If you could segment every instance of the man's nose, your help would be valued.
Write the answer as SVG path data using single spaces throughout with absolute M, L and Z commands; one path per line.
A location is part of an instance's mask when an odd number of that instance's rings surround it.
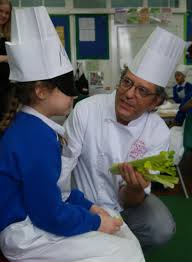
M 130 98 L 135 97 L 136 88 L 134 85 L 128 89 L 125 94 L 126 96 L 126 97 Z

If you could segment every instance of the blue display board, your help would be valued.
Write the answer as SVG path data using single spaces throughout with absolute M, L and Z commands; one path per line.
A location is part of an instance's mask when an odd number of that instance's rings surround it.
M 109 36 L 108 19 L 108 15 L 103 14 L 92 14 L 94 15 L 88 14 L 90 15 L 76 15 L 76 41 L 77 59 L 109 59 Z M 87 22 L 88 21 L 93 24 L 92 25 L 94 29 L 89 31 L 89 24 L 86 29 L 86 25 L 83 20 L 84 18 L 86 22 L 86 17 L 87 19 L 88 17 Z M 84 25 L 85 28 L 84 33 L 82 29 Z M 86 39 L 87 36 L 87 41 Z
M 50 15 L 50 17 L 59 35 L 62 42 L 69 57 L 70 59 L 71 57 L 70 38 L 70 31 L 69 20 L 69 16 L 65 15 Z

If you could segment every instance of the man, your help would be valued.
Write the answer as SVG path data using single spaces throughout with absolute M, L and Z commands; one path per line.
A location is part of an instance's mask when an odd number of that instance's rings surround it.
M 154 111 L 156 107 L 162 103 L 166 95 L 164 89 L 185 46 L 184 41 L 158 27 L 152 34 L 132 63 L 129 69 L 123 72 L 117 90 L 110 94 L 96 95 L 78 103 L 65 123 L 66 137 L 68 145 L 72 152 L 72 158 L 65 163 L 69 171 L 73 169 L 73 177 L 78 188 L 82 190 L 88 197 L 102 207 L 108 207 L 120 212 L 124 220 L 138 238 L 144 250 L 152 246 L 163 244 L 172 236 L 175 231 L 175 224 L 170 213 L 164 204 L 156 197 L 150 193 L 150 186 L 149 182 L 144 180 L 141 174 L 137 173 L 130 165 L 125 164 L 121 167 L 124 172 L 123 176 L 114 176 L 110 174 L 108 170 L 113 162 L 122 162 L 142 158 L 146 156 L 158 154 L 161 150 L 168 150 L 169 142 L 169 130 L 163 121 Z M 156 62 L 153 66 L 154 56 Z M 162 51 L 167 54 L 162 56 Z

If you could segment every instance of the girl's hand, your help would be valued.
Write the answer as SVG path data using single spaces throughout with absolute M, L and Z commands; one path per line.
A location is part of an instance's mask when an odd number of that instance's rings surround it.
M 110 216 L 109 213 L 102 208 L 94 204 L 93 204 L 90 209 L 90 212 L 96 214 L 104 216 Z
M 102 215 L 100 215 L 101 221 L 100 227 L 99 227 L 98 231 L 110 234 L 112 234 L 120 230 L 121 225 L 122 227 L 123 221 L 121 218 L 114 218 L 110 216 Z

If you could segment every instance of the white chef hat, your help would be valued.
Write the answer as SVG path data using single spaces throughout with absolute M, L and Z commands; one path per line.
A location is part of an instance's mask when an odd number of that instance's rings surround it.
M 175 72 L 180 72 L 185 76 L 187 76 L 188 72 L 189 71 L 187 66 L 183 64 L 179 64 L 176 69 Z
M 25 81 L 29 81 L 45 79 L 49 79 L 71 71 L 73 70 L 72 66 L 62 45 L 47 12 L 45 7 L 36 7 L 20 9 L 14 9 L 12 13 L 11 38 L 11 42 L 6 42 L 6 47 L 11 71 L 10 74 L 10 79 L 23 82 Z
M 184 50 L 185 46 L 185 41 L 171 33 L 157 26 L 156 28 L 149 37 L 143 46 L 135 57 L 132 62 L 129 66 L 130 71 L 137 76 L 147 81 L 162 87 L 166 87 L 167 84 Z

